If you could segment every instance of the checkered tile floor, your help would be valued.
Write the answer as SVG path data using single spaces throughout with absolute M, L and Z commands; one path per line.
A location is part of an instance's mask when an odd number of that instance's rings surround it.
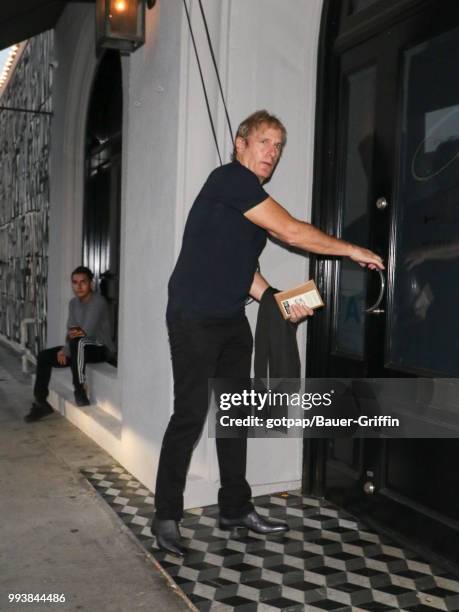
M 367 528 L 355 518 L 327 503 L 292 492 L 254 498 L 256 509 L 262 515 L 286 520 L 292 529 L 286 534 L 266 537 L 242 531 L 236 534 L 218 530 L 218 506 L 194 509 L 186 512 L 181 524 L 181 531 L 190 553 L 183 561 L 155 549 L 150 529 L 154 501 L 152 494 L 120 466 L 111 466 L 82 470 L 88 480 L 132 531 L 144 547 L 150 551 L 198 610 L 284 612 L 310 611 L 357 612 L 407 611 L 412 612 L 459 611 L 459 580 Z

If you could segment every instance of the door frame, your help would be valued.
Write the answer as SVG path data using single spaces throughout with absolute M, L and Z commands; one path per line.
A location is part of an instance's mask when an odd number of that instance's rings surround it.
M 373 5 L 353 15 L 349 15 L 352 0 L 324 0 L 319 39 L 314 150 L 313 187 L 312 192 L 312 223 L 327 233 L 336 235 L 339 221 L 334 201 L 334 182 L 329 177 L 336 177 L 338 171 L 339 157 L 336 153 L 336 143 L 339 129 L 338 120 L 338 108 L 340 81 L 339 59 L 342 52 L 372 37 L 385 28 L 422 10 L 432 0 L 376 0 Z M 307 342 L 308 354 L 315 357 L 307 359 L 306 376 L 310 378 L 320 377 L 325 370 L 327 356 L 330 352 L 330 345 L 334 321 L 334 308 L 328 308 L 316 312 L 313 325 L 308 326 Z M 311 273 L 326 303 L 332 303 L 335 289 L 335 283 L 333 271 L 334 263 L 332 259 L 310 254 L 310 267 Z
M 431 0 L 376 0 L 372 6 L 354 15 L 348 15 L 352 0 L 324 0 L 319 46 L 316 115 L 313 196 L 312 223 L 326 232 L 336 235 L 339 221 L 334 200 L 335 192 L 335 179 L 339 170 L 340 155 L 337 150 L 340 80 L 340 56 L 345 51 L 374 37 L 391 25 L 411 17 L 431 4 Z M 308 326 L 306 377 L 311 378 L 321 378 L 327 371 L 327 361 L 332 348 L 334 321 L 334 298 L 335 286 L 334 261 L 318 256 L 311 256 L 311 273 L 325 301 L 330 307 L 316 313 L 313 324 Z M 326 439 L 316 440 L 304 439 L 302 486 L 304 493 L 323 497 L 325 493 L 326 460 L 328 443 Z M 459 543 L 458 536 L 452 538 L 448 525 L 441 529 L 436 522 L 437 536 L 446 542 L 444 551 L 453 559 Z M 393 531 L 384 527 L 384 516 L 378 516 L 374 521 L 367 515 L 365 505 L 352 509 L 370 523 L 393 535 Z M 423 533 L 429 533 L 434 527 L 426 516 L 423 522 Z M 394 515 L 400 509 L 395 499 L 393 505 Z M 435 558 L 431 548 L 429 554 Z
M 339 127 L 337 122 L 340 81 L 340 53 L 376 35 L 383 29 L 421 10 L 431 0 L 377 0 L 368 8 L 351 15 L 352 0 L 324 0 L 319 36 L 316 101 L 312 201 L 312 223 L 327 233 L 336 235 L 339 220 L 335 212 L 333 182 L 329 180 L 329 176 L 337 176 L 339 159 L 336 153 L 336 143 Z M 326 370 L 334 322 L 334 308 L 326 308 L 316 312 L 313 325 L 307 327 L 307 360 L 305 374 L 307 378 L 320 378 Z M 324 490 L 326 446 L 323 441 L 304 439 L 302 484 L 304 492 L 321 496 Z M 334 263 L 332 259 L 310 254 L 310 271 L 326 303 L 332 303 L 335 289 Z

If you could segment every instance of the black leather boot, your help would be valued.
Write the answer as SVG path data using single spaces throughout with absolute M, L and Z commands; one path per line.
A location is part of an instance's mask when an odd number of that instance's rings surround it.
M 24 418 L 24 422 L 34 422 L 39 420 L 44 417 L 53 413 L 54 411 L 51 405 L 45 400 L 40 402 L 37 401 L 33 403 L 31 408 L 28 414 Z
M 177 521 L 173 520 L 155 518 L 151 530 L 156 539 L 157 546 L 162 550 L 175 555 L 182 557 L 186 554 L 187 550 L 181 543 L 182 540 Z
M 74 391 L 74 396 L 76 405 L 79 407 L 89 406 L 90 402 L 85 389 L 83 386 L 75 386 Z
M 243 527 L 260 534 L 273 534 L 285 532 L 289 530 L 287 523 L 270 519 L 266 519 L 260 516 L 255 510 L 242 517 L 231 519 L 220 517 L 219 524 L 220 529 L 225 530 L 229 530 L 235 528 Z

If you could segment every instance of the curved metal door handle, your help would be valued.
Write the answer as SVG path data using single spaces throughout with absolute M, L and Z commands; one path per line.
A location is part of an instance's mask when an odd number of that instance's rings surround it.
M 385 289 L 386 283 L 384 275 L 381 270 L 376 270 L 379 274 L 380 278 L 380 291 L 377 299 L 375 303 L 364 311 L 369 314 L 380 314 L 384 313 L 384 309 L 379 308 L 379 304 L 380 305 L 384 296 Z

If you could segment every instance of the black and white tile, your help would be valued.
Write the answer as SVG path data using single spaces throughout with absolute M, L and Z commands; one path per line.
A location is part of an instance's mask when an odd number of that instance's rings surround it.
M 291 528 L 288 533 L 276 536 L 262 536 L 242 530 L 231 532 L 218 530 L 218 506 L 210 506 L 187 511 L 181 523 L 181 531 L 189 551 L 184 561 L 157 550 L 150 529 L 154 508 L 154 496 L 119 465 L 82 470 L 84 475 L 146 548 L 152 554 L 196 608 L 203 611 L 268 612 L 327 611 L 340 612 L 378 612 L 401 611 L 412 612 L 459 611 L 459 579 L 376 533 L 348 514 L 328 503 L 293 492 L 262 496 L 253 500 L 260 515 L 286 520 Z

